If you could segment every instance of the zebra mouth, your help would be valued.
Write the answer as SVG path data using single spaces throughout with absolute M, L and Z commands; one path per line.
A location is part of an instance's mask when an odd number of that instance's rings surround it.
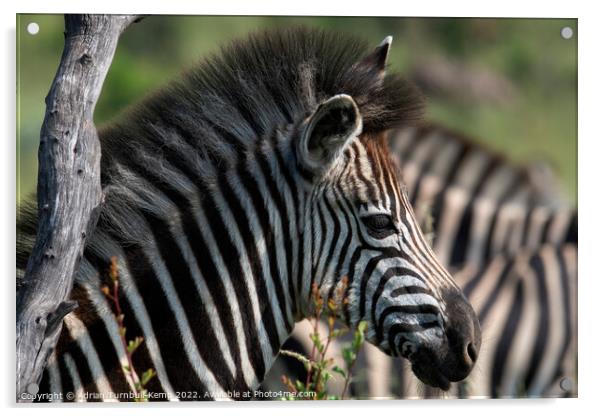
M 444 373 L 444 371 L 440 368 L 439 361 L 432 352 L 424 348 L 420 348 L 416 351 L 413 351 L 405 356 L 411 363 L 411 367 L 413 372 L 418 379 L 424 383 L 432 387 L 438 388 L 445 391 L 449 390 L 451 385 L 450 380 Z
M 432 387 L 438 388 L 445 391 L 449 390 L 451 385 L 450 381 L 439 369 L 432 367 L 433 363 L 428 363 L 424 366 L 419 363 L 415 362 L 412 365 L 412 370 L 415 375 L 424 383 Z

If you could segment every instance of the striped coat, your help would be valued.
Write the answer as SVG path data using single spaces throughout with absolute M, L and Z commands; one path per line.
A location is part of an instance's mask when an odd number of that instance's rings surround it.
M 311 311 L 310 295 L 314 286 L 326 298 L 342 290 L 346 301 L 340 318 L 351 327 L 363 320 L 368 322 L 367 338 L 385 353 L 411 359 L 416 375 L 426 383 L 443 388 L 466 377 L 473 367 L 480 347 L 480 329 L 474 311 L 424 239 L 400 181 L 401 173 L 390 157 L 385 134 L 390 129 L 407 123 L 419 116 L 421 101 L 416 91 L 397 75 L 384 72 L 390 37 L 373 50 L 354 38 L 300 28 L 253 35 L 229 46 L 100 131 L 102 147 L 101 179 L 105 198 L 97 227 L 87 244 L 71 297 L 81 306 L 65 320 L 65 328 L 42 381 L 44 391 L 64 393 L 67 400 L 129 400 L 134 382 L 120 369 L 129 362 L 113 307 L 101 289 L 112 284 L 107 272 L 113 257 L 119 274 L 118 297 L 128 338 L 143 337 L 144 341 L 132 358 L 135 369 L 153 368 L 157 374 L 146 386 L 152 400 L 250 399 L 295 324 Z M 35 215 L 23 215 L 20 225 L 17 268 L 24 270 L 35 225 Z

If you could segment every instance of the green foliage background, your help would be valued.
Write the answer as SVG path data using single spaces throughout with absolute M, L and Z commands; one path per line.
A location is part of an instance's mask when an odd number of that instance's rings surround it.
M 296 24 L 328 28 L 361 36 L 377 45 L 386 35 L 393 35 L 394 41 L 389 60 L 394 68 L 403 71 L 427 56 L 445 56 L 464 63 L 489 69 L 510 79 L 518 87 L 518 99 L 510 106 L 476 103 L 457 99 L 429 97 L 427 118 L 439 122 L 473 136 L 518 161 L 541 160 L 550 162 L 558 174 L 570 200 L 576 202 L 577 121 L 577 19 L 499 19 L 290 17 L 152 16 L 129 28 L 122 37 L 95 113 L 96 123 L 104 123 L 123 109 L 193 64 L 204 55 L 218 49 L 220 43 L 258 29 Z M 17 202 L 34 191 L 37 174 L 37 146 L 44 113 L 44 100 L 59 62 L 63 44 L 63 15 L 17 15 Z M 564 26 L 572 26 L 575 36 L 569 40 L 563 39 L 559 33 Z M 35 36 L 27 33 L 26 28 L 29 22 L 38 22 L 41 31 Z

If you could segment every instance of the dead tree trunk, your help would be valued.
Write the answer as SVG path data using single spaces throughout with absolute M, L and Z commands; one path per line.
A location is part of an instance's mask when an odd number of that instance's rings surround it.
M 95 227 L 103 197 L 100 182 L 100 145 L 93 121 L 93 113 L 101 88 L 115 52 L 120 33 L 139 16 L 103 15 L 65 15 L 65 45 L 58 70 L 46 99 L 46 111 L 41 133 L 38 157 L 39 165 L 37 196 L 38 200 L 38 226 L 37 237 L 17 299 L 16 342 L 16 385 L 17 401 L 31 401 L 39 383 L 47 360 L 56 345 L 64 316 L 78 306 L 68 299 L 73 285 L 73 278 L 79 264 L 87 237 Z

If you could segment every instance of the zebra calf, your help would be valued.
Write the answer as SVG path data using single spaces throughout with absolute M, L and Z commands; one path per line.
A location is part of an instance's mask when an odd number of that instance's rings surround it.
M 577 215 L 552 185 L 556 180 L 552 177 L 534 176 L 532 166 L 518 166 L 464 136 L 434 124 L 401 129 L 390 134 L 390 147 L 400 165 L 409 196 L 419 221 L 430 220 L 434 234 L 434 251 L 438 258 L 446 261 L 471 303 L 475 306 L 484 331 L 483 351 L 476 370 L 469 378 L 469 382 L 454 386 L 448 397 L 513 397 L 518 396 L 543 397 L 576 396 L 576 278 Z M 375 398 L 406 397 L 439 397 L 442 392 L 421 386 L 400 361 L 394 361 L 368 345 L 365 349 L 364 371 L 353 386 L 356 394 Z M 287 348 L 309 353 L 303 345 L 312 329 L 298 324 Z M 524 333 L 518 338 L 513 333 L 528 324 L 536 319 L 547 328 L 544 334 Z M 559 381 L 562 377 L 572 381 L 572 386 L 561 391 Z M 507 353 L 511 349 L 521 351 L 519 363 Z M 267 380 L 265 389 L 278 388 L 279 381 Z M 289 372 L 290 363 L 280 362 L 280 374 Z M 538 353 L 527 353 L 536 342 Z M 340 386 L 333 385 L 333 392 L 340 391 Z M 518 286 L 506 286 L 518 280 Z M 435 209 L 424 211 L 424 205 Z M 477 282 L 480 290 L 474 291 Z M 490 351 L 500 351 L 491 356 Z
M 310 290 L 315 283 L 324 297 L 330 297 L 348 276 L 343 321 L 352 326 L 363 320 L 368 322 L 367 339 L 387 354 L 408 358 L 416 375 L 427 384 L 444 389 L 469 375 L 480 349 L 480 329 L 475 313 L 448 272 L 443 268 L 424 239 L 400 182 L 400 171 L 390 158 L 385 132 L 417 117 L 421 101 L 416 92 L 396 74 L 385 74 L 385 63 L 391 41 L 389 37 L 373 51 L 357 40 L 336 34 L 297 28 L 254 35 L 230 45 L 167 88 L 146 99 L 118 121 L 99 132 L 102 145 L 101 177 L 105 198 L 98 224 L 86 247 L 72 296 L 81 307 L 68 317 L 55 354 L 51 357 L 42 385 L 52 392 L 76 392 L 76 401 L 93 392 L 104 398 L 130 388 L 120 369 L 126 359 L 112 311 L 101 290 L 110 258 L 116 256 L 121 280 L 119 296 L 123 308 L 128 337 L 144 336 L 144 343 L 134 357 L 136 368 L 154 368 L 158 376 L 147 385 L 149 392 L 171 399 L 253 398 L 250 393 L 258 386 L 296 322 L 310 313 Z M 18 268 L 24 269 L 29 245 L 18 247 Z M 21 222 L 35 230 L 35 216 Z

